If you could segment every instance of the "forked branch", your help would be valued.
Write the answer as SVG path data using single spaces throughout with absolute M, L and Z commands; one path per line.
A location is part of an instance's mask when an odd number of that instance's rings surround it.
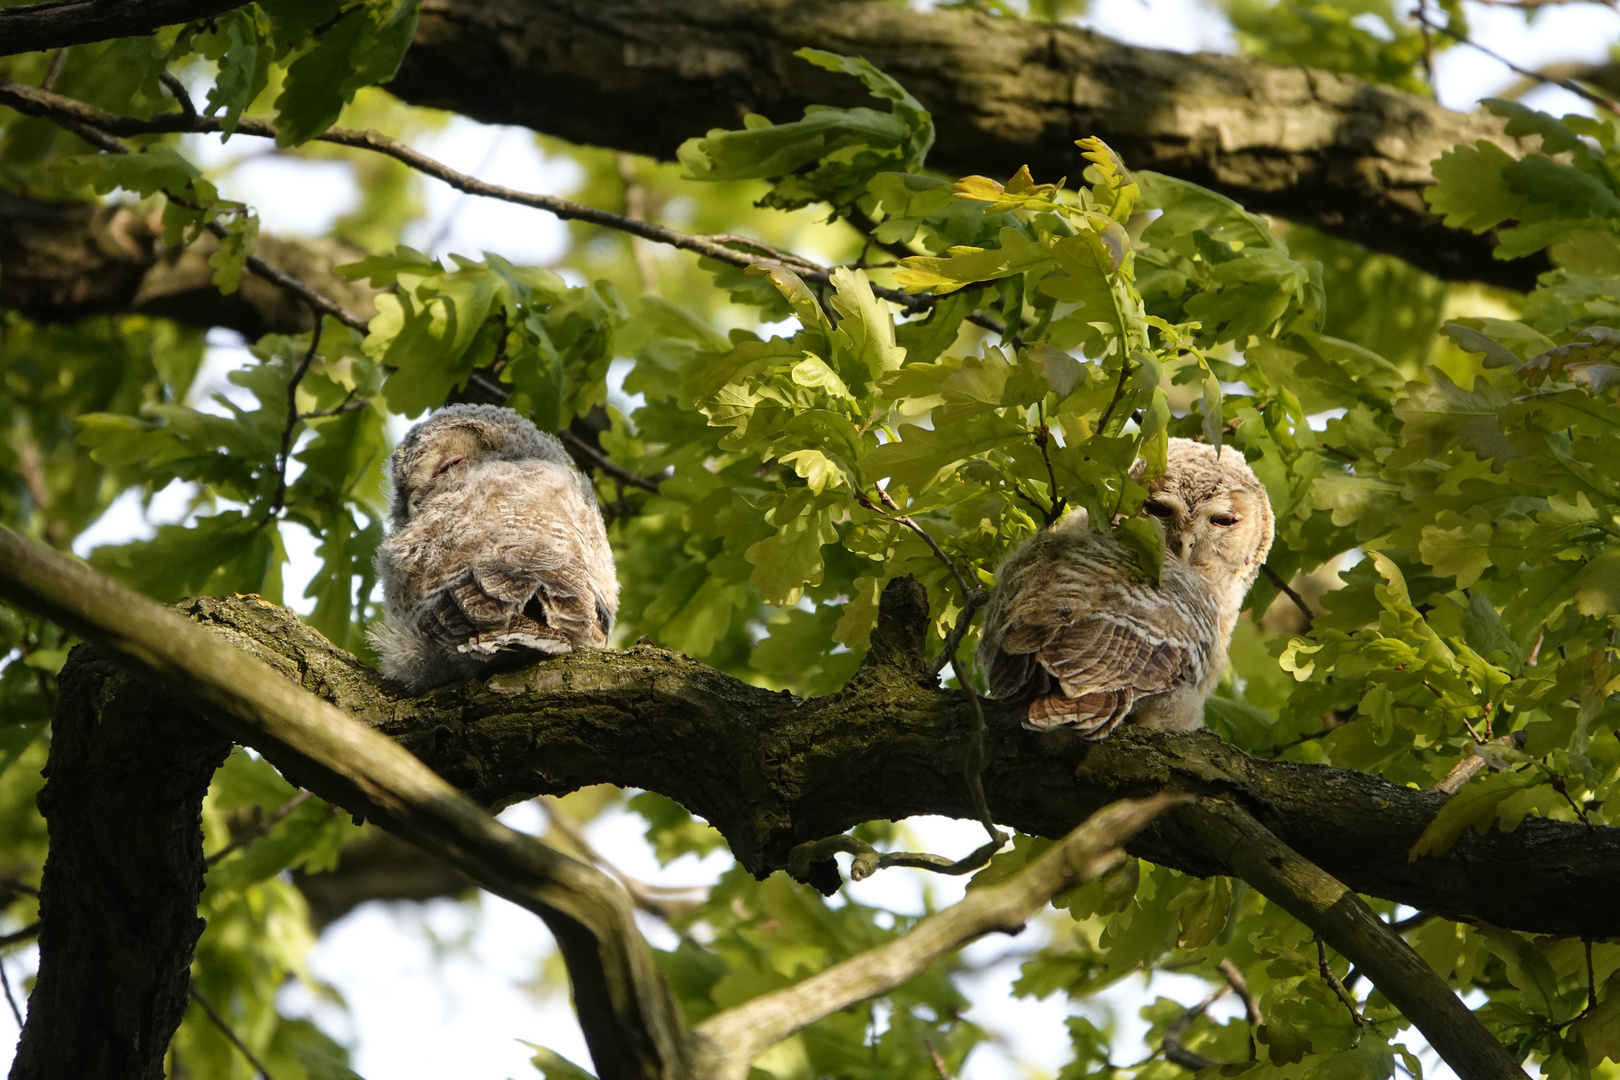
M 754 1057 L 803 1028 L 847 1006 L 888 992 L 917 976 L 953 950 L 989 932 L 1016 933 L 1057 894 L 1109 871 L 1126 857 L 1121 845 L 1168 807 L 1191 801 L 1187 796 L 1160 796 L 1142 800 L 1122 800 L 1099 810 L 1036 861 L 1005 882 L 972 891 L 959 903 L 922 921 L 904 935 L 833 966 L 790 987 L 761 996 L 713 1016 L 696 1027 L 700 1040 L 698 1073 L 714 1080 L 743 1080 Z

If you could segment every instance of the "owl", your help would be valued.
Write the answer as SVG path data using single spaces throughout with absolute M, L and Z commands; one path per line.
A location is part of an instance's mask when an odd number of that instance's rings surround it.
M 1219 451 L 1191 439 L 1170 439 L 1165 473 L 1153 481 L 1142 510 L 1163 526 L 1167 549 L 1160 584 L 1155 586 L 1140 569 L 1133 553 L 1111 536 L 1091 530 L 1082 510 L 1018 546 L 998 571 L 977 656 L 993 697 L 1029 701 L 1024 725 L 1036 731 L 1069 726 L 1088 739 L 1103 739 L 1127 719 L 1153 728 L 1183 731 L 1202 727 L 1203 704 L 1224 671 L 1228 647 L 1242 603 L 1271 546 L 1275 526 L 1267 492 L 1236 449 L 1224 447 Z
M 618 591 L 614 560 L 589 480 L 576 468 L 560 444 L 513 410 L 487 405 L 453 405 L 411 428 L 392 456 L 390 532 L 379 548 L 375 566 L 385 594 L 385 621 L 373 635 L 386 675 L 415 691 L 540 656 L 567 653 L 577 646 L 605 647 L 617 611 Z

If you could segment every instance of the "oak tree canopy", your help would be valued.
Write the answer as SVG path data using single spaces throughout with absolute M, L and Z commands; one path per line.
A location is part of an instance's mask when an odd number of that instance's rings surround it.
M 1620 148 L 1600 71 L 1572 74 L 1591 115 L 1553 116 L 1504 97 L 1462 114 L 1433 102 L 1432 55 L 1469 37 L 1465 4 L 1226 0 L 1242 56 L 1189 56 L 1119 44 L 1077 27 L 1071 0 L 987 0 L 913 7 L 883 0 L 174 0 L 122 6 L 76 1 L 0 8 L 0 882 L 5 950 L 40 949 L 12 1076 L 350 1078 L 349 1047 L 277 1003 L 323 927 L 362 901 L 454 895 L 475 884 L 535 912 L 556 938 L 591 1061 L 535 1050 L 547 1078 L 956 1077 L 990 1035 L 967 1014 L 961 945 L 1036 922 L 1014 992 L 1079 1002 L 1140 970 L 1189 973 L 1245 1003 L 1235 1016 L 1162 999 L 1146 1006 L 1148 1058 L 1123 1054 L 1107 1026 L 1073 1015 L 1064 1077 L 1393 1077 L 1427 1044 L 1461 1077 L 1620 1077 L 1620 830 L 1610 824 L 1620 757 Z M 1158 574 L 1163 536 L 1137 511 L 1174 435 L 1238 448 L 1270 493 L 1278 534 L 1198 734 L 1122 730 L 1103 743 L 1021 729 L 1021 707 L 984 699 L 969 661 L 987 588 L 1008 548 L 1080 507 Z M 384 458 L 407 422 L 451 401 L 506 403 L 558 435 L 596 485 L 621 573 L 617 645 L 412 695 L 373 667 Z M 567 196 L 506 188 L 424 153 L 445 111 L 524 128 L 578 177 Z M 299 171 L 335 170 L 355 198 L 321 236 L 274 235 L 233 191 L 237 171 L 265 153 Z M 623 876 L 580 828 L 607 811 L 637 814 L 660 861 L 724 849 L 731 866 L 702 896 L 674 898 Z M 965 900 L 928 916 L 899 915 L 841 895 L 844 879 L 914 867 L 971 876 Z M 422 196 L 431 183 L 509 207 L 513 249 L 443 250 Z M 984 824 L 979 852 L 914 852 L 905 820 L 930 813 Z M 520 206 L 569 222 L 568 247 L 546 266 L 517 255 Z M 138 539 L 84 542 L 88 528 L 157 498 L 183 508 Z M 489 811 L 542 797 L 552 825 L 540 839 L 502 826 Z M 218 345 L 236 335 L 248 352 L 220 379 Z M 673 931 L 660 950 L 636 928 L 637 910 Z

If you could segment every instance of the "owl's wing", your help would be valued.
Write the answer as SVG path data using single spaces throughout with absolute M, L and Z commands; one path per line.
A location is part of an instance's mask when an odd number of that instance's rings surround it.
M 408 616 L 427 635 L 468 656 L 487 656 L 515 646 L 554 655 L 578 646 L 604 647 L 617 609 L 617 588 L 612 556 L 600 514 L 571 469 L 556 463 L 492 462 L 455 495 L 442 498 L 412 524 L 422 542 L 397 541 L 415 597 Z
M 1049 533 L 1033 539 L 1006 564 L 989 617 L 981 657 L 992 693 L 998 698 L 1029 699 L 1028 727 L 1071 726 L 1092 739 L 1104 737 L 1126 717 L 1138 699 L 1200 682 L 1208 668 L 1217 627 L 1213 602 L 1180 564 L 1167 564 L 1162 586 L 1156 587 L 1141 577 L 1130 554 L 1111 539 L 1087 533 Z

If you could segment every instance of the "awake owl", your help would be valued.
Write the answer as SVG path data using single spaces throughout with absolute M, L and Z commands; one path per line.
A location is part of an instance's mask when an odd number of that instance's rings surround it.
M 373 636 L 385 674 L 416 691 L 540 655 L 564 654 L 577 646 L 605 647 L 619 603 L 614 560 L 589 480 L 576 468 L 558 441 L 512 410 L 488 405 L 453 405 L 411 428 L 392 456 L 391 532 L 379 547 L 376 564 L 386 599 L 386 619 Z
M 1081 510 L 1020 545 L 999 569 L 977 656 L 993 697 L 1029 701 L 1025 726 L 1038 731 L 1070 726 L 1089 739 L 1103 739 L 1125 720 L 1160 729 L 1184 731 L 1202 727 L 1204 702 L 1224 672 L 1227 650 L 1244 597 L 1258 574 L 1273 540 L 1273 517 L 1266 491 L 1237 450 L 1170 438 L 1165 472 L 1152 482 L 1142 511 L 1162 524 L 1167 544 L 1161 583 L 1157 588 L 1140 572 L 1134 554 L 1111 536 L 1091 531 Z

